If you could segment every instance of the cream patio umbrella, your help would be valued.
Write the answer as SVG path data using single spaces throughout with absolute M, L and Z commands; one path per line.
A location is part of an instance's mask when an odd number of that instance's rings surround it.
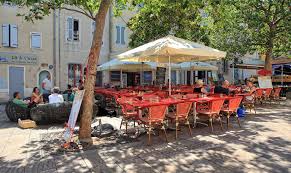
M 206 71 L 218 71 L 218 67 L 210 64 L 209 63 L 201 62 L 183 62 L 185 63 L 180 63 L 181 69 L 186 70 L 191 70 Z
M 125 52 L 117 56 L 117 58 L 124 61 L 143 62 L 148 62 L 171 63 L 177 63 L 191 61 L 203 61 L 218 60 L 226 56 L 226 52 L 220 51 L 216 49 L 200 44 L 179 38 L 172 36 L 167 36 L 162 38 L 146 44 Z M 171 94 L 171 76 L 170 78 L 171 73 L 169 73 L 169 94 Z M 171 71 L 171 67 L 169 64 L 169 71 Z
M 121 61 L 118 59 L 112 59 L 112 60 L 105 63 L 97 67 L 97 71 L 115 70 L 116 70 L 120 71 L 121 79 L 120 77 L 121 86 L 123 86 L 123 80 L 122 75 L 123 71 L 130 72 L 134 72 L 141 71 L 142 69 L 142 73 L 144 70 L 151 70 L 156 69 L 156 67 L 157 63 L 151 62 L 135 62 Z M 142 81 L 141 82 L 142 84 Z

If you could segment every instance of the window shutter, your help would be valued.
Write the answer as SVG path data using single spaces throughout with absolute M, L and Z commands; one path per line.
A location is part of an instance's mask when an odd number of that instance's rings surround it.
M 17 25 L 15 25 L 11 24 L 10 27 L 10 47 L 12 47 L 17 48 L 18 46 L 18 29 Z
M 3 24 L 2 27 L 2 43 L 3 47 L 9 47 L 9 24 Z
M 67 20 L 67 25 L 66 40 L 68 41 L 72 41 L 73 37 L 73 18 L 72 17 L 68 17 Z
M 31 33 L 31 48 L 41 48 L 41 34 L 39 33 Z
M 125 44 L 125 34 L 124 36 L 125 32 L 125 27 L 121 27 L 121 32 L 120 30 L 121 34 L 121 44 Z
M 116 44 L 120 44 L 120 26 L 116 26 L 116 33 L 117 31 L 116 38 Z

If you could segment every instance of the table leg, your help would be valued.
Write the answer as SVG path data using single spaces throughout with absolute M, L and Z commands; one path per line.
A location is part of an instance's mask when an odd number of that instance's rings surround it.
M 196 102 L 194 102 L 193 105 L 193 128 L 195 128 L 196 127 L 197 119 L 196 104 Z

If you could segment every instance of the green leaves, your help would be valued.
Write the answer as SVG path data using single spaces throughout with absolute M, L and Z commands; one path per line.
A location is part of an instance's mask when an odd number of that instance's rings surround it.
M 132 18 L 128 24 L 129 28 L 133 31 L 131 38 L 130 46 L 135 47 L 145 43 L 159 38 L 171 34 L 183 38 L 195 41 L 209 43 L 203 28 L 200 24 L 200 12 L 199 10 L 202 6 L 202 1 L 182 0 L 148 0 L 144 1 L 143 8 L 141 8 L 136 16 Z

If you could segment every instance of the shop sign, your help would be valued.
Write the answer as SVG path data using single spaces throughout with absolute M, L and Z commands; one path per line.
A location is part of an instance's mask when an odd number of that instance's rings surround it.
M 29 65 L 33 65 L 37 64 L 38 60 L 37 56 L 33 54 L 22 54 L 12 53 L 8 53 L 0 52 L 0 64 L 14 64 Z

